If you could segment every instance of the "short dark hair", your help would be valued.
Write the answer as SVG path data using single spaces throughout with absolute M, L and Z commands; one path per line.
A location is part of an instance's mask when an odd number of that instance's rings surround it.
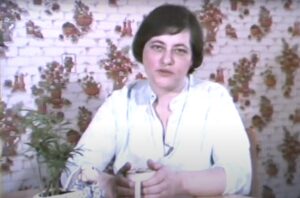
M 142 63 L 143 50 L 146 42 L 155 36 L 166 34 L 176 34 L 184 30 L 189 30 L 191 39 L 190 42 L 192 50 L 192 59 L 193 63 L 188 73 L 193 73 L 195 69 L 201 65 L 203 58 L 203 45 L 204 45 L 202 28 L 194 13 L 184 6 L 180 5 L 168 4 L 163 4 L 153 10 L 145 17 L 140 26 L 134 38 L 132 48 L 135 59 L 141 63 Z

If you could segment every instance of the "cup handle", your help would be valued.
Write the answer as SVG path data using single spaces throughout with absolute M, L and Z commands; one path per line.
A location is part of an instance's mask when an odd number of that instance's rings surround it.
M 136 181 L 135 184 L 135 188 L 134 191 L 135 189 L 134 197 L 137 198 L 141 198 L 141 181 Z

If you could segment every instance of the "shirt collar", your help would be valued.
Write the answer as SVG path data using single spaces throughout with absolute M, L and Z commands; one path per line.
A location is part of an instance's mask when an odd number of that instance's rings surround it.
M 179 94 L 174 98 L 173 99 L 170 104 L 170 109 L 172 110 L 184 102 L 186 97 L 185 97 L 189 90 L 190 85 L 193 84 L 193 79 L 192 75 L 189 75 L 185 80 L 185 85 L 183 89 L 180 94 Z M 154 103 L 157 97 L 157 96 L 153 91 L 148 81 L 147 88 L 147 94 L 149 103 L 152 104 Z

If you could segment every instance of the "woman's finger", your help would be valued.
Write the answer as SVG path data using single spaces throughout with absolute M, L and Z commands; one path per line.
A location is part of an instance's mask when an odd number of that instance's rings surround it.
M 143 194 L 146 195 L 158 195 L 162 193 L 167 187 L 167 186 L 166 182 L 161 182 L 156 185 L 153 185 L 145 187 L 143 185 Z
M 158 170 L 162 168 L 163 166 L 163 164 L 156 162 L 150 159 L 147 161 L 147 163 L 148 167 L 152 170 Z
M 131 164 L 128 162 L 126 162 L 119 170 L 117 173 L 117 175 L 125 175 L 131 168 Z
M 153 185 L 157 185 L 163 182 L 166 176 L 166 174 L 163 168 L 159 170 L 154 174 L 154 176 L 147 180 L 142 182 L 143 187 L 148 187 Z
M 128 196 L 129 197 L 133 197 L 134 195 L 134 189 L 130 188 L 128 188 L 120 186 L 116 186 L 115 190 L 116 190 L 117 197 L 124 197 Z
M 119 176 L 116 176 L 116 184 L 119 186 L 130 188 L 132 188 L 134 186 L 134 182 L 127 178 L 121 175 L 117 175 Z

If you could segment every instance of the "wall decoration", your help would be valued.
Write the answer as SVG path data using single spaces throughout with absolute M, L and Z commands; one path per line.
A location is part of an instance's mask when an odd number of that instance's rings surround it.
M 39 26 L 35 25 L 33 21 L 29 20 L 25 25 L 26 25 L 26 32 L 28 35 L 32 35 L 35 38 L 43 39 L 44 37 Z
M 269 32 L 273 23 L 272 17 L 269 10 L 264 6 L 262 6 L 260 7 L 259 20 L 259 24 L 262 29 L 264 32 L 265 33 Z
M 217 72 L 215 73 L 210 74 L 210 78 L 209 76 L 210 80 L 211 80 L 218 83 L 223 84 L 225 83 L 224 74 L 224 68 L 219 68 L 215 71 Z
M 12 92 L 18 92 L 16 91 L 25 92 L 26 90 L 25 86 L 24 77 L 25 75 L 22 73 L 20 74 L 15 74 L 14 79 L 14 81 L 12 87 Z
M 225 32 L 227 36 L 233 39 L 237 39 L 238 37 L 235 29 L 231 24 L 227 24 L 225 27 Z
M 194 11 L 197 16 L 200 22 L 206 30 L 205 35 L 205 39 L 204 52 L 208 54 L 210 54 L 213 49 L 213 43 L 217 41 L 216 36 L 219 29 L 219 27 L 222 23 L 225 16 L 221 11 L 219 7 L 219 6 L 221 2 L 220 1 L 216 1 L 212 3 L 209 2 L 211 1 L 206 1 L 202 7 L 202 9 L 200 10 Z
M 58 2 L 58 0 L 38 0 L 34 0 L 34 4 L 37 5 L 42 5 L 43 1 L 44 1 L 45 11 L 46 14 L 51 15 L 54 13 L 52 12 L 58 12 L 60 10 L 60 6 Z
M 59 35 L 60 40 L 64 40 L 64 36 L 68 38 L 70 38 L 73 43 L 77 43 L 80 37 L 90 31 L 90 25 L 91 25 L 93 21 L 93 17 L 92 12 L 89 11 L 89 7 L 79 0 L 75 0 L 75 9 L 73 17 L 75 21 L 75 25 L 71 22 L 65 22 L 62 26 L 62 28 L 63 34 Z
M 266 185 L 263 185 L 262 192 L 262 197 L 265 198 L 276 198 L 275 194 L 274 193 L 272 188 Z
M 32 86 L 32 94 L 34 95 L 41 100 L 48 104 L 52 104 L 53 109 L 54 108 L 61 108 L 65 105 L 70 105 L 70 100 L 63 98 L 62 92 L 66 87 L 66 85 L 69 81 L 69 73 L 65 65 L 61 65 L 57 61 L 53 61 L 49 63 L 47 63 L 46 68 L 44 68 L 40 67 L 39 70 L 41 79 L 37 86 L 36 85 Z
M 297 108 L 295 109 L 293 114 L 290 114 L 289 119 L 290 120 L 294 123 L 292 124 L 300 124 L 300 108 Z
M 261 74 L 263 78 L 264 82 L 264 84 L 268 87 L 266 88 L 273 89 L 276 87 L 277 81 L 276 77 L 272 70 L 270 66 L 269 67 L 268 65 L 264 67 L 268 68 L 263 72 Z
M 98 97 L 100 95 L 101 91 L 101 83 L 97 82 L 96 81 L 94 77 L 92 71 L 90 74 L 86 74 L 83 78 L 78 80 L 82 87 L 85 93 L 87 94 L 89 98 L 94 97 Z
M 81 35 L 81 34 L 80 30 L 72 23 L 70 22 L 66 22 L 62 25 L 62 29 L 63 35 L 61 35 L 58 37 L 62 40 L 63 40 L 65 35 L 67 38 L 71 38 L 71 41 L 74 43 L 76 43 Z
M 255 24 L 251 26 L 250 29 L 250 33 L 249 38 L 251 38 L 249 39 L 254 38 L 258 41 L 260 41 L 264 35 L 262 30 L 261 27 Z
M 117 6 L 117 1 L 119 0 L 109 0 L 109 5 L 116 6 Z
M 67 73 L 74 72 L 72 71 L 76 72 L 76 67 L 75 69 L 76 63 L 76 54 L 70 53 L 66 53 L 62 54 L 62 65 L 63 63 Z
M 8 48 L 5 44 L 4 41 L 4 34 L 2 30 L 1 29 L 0 27 L 0 57 L 6 56 L 5 55 L 5 53 Z
M 265 96 L 261 96 L 260 99 L 260 113 L 262 117 L 262 118 L 264 121 L 264 123 L 269 123 L 271 121 L 273 113 L 274 113 L 273 106 L 270 100 L 271 99 L 269 99 Z
M 246 57 L 242 58 L 237 62 L 233 63 L 234 68 L 234 72 L 233 76 L 228 79 L 228 84 L 230 88 L 230 92 L 233 97 L 235 102 L 240 102 L 241 108 L 244 109 L 245 107 L 250 105 L 249 96 L 255 94 L 255 90 L 254 89 L 250 87 L 250 83 L 254 74 L 255 68 L 257 63 L 259 59 L 257 55 L 258 54 L 252 54 L 250 58 L 251 59 L 245 58 Z
M 67 141 L 68 142 L 72 145 L 76 145 L 79 140 L 81 136 L 81 134 L 77 131 L 73 129 L 70 130 L 66 133 Z
M 257 130 L 261 132 L 263 129 L 265 125 L 265 123 L 262 117 L 261 116 L 256 114 L 257 115 L 252 116 L 251 122 L 251 126 L 254 128 L 259 129 Z
M 92 24 L 93 20 L 93 16 L 91 12 L 89 11 L 89 7 L 82 2 L 83 1 L 77 0 L 75 2 L 75 7 L 74 18 L 76 22 L 76 23 L 80 28 L 81 32 L 84 33 L 90 30 L 90 25 Z
M 20 113 L 20 109 L 23 107 L 22 103 L 18 103 L 14 105 L 10 108 L 8 108 L 6 103 L 2 101 L 0 101 L 0 137 L 3 142 L 3 146 L 4 147 L 0 148 L 2 151 L 2 157 L 0 162 L 2 171 L 5 172 L 10 171 L 10 166 L 14 164 L 13 163 L 12 157 L 16 155 L 17 155 L 17 146 L 20 140 L 20 136 L 24 131 L 21 125 L 23 117 Z
M 104 68 L 106 70 L 106 74 L 109 78 L 113 80 L 113 88 L 114 90 L 122 88 L 126 83 L 128 80 L 129 75 L 133 72 L 133 68 L 137 66 L 137 64 L 131 60 L 128 56 L 128 48 L 126 48 L 119 50 L 115 44 L 109 39 L 106 40 L 108 47 L 108 49 L 107 58 L 100 60 L 100 67 Z
M 5 52 L 7 49 L 7 45 L 6 47 L 5 42 L 9 42 L 12 41 L 12 33 L 15 27 L 15 22 L 21 20 L 21 14 L 25 14 L 28 12 L 27 11 L 21 8 L 15 3 L 9 0 L 2 0 L 0 6 L 0 57 L 5 56 Z
M 249 5 L 252 5 L 256 2 L 253 0 L 230 0 L 231 9 L 232 11 L 236 11 L 238 10 L 240 12 L 239 17 L 243 19 L 246 16 L 250 14 L 250 12 L 248 8 Z
M 83 106 L 79 106 L 78 108 L 79 112 L 77 122 L 77 126 L 78 126 L 81 133 L 84 133 L 91 121 L 93 117 L 93 116 L 92 112 L 87 109 L 87 108 Z
M 32 0 L 34 5 L 42 5 L 43 1 L 44 0 Z
M 274 177 L 278 175 L 279 170 L 277 164 L 272 160 L 274 159 L 270 158 L 264 163 L 265 165 L 266 172 L 269 177 Z
M 295 74 L 297 70 L 300 66 L 300 56 L 296 53 L 298 53 L 298 44 L 297 44 L 292 47 L 287 43 L 285 39 L 282 39 L 283 48 L 280 55 L 276 57 L 276 61 L 280 64 L 281 67 L 281 71 L 285 74 L 285 82 L 282 88 L 283 90 L 283 95 L 288 98 L 289 98 L 292 90 L 293 85 L 294 87 L 294 82 Z
M 271 122 L 274 111 L 273 105 L 272 104 L 270 100 L 266 96 L 262 96 L 260 97 L 259 110 L 259 114 L 257 114 L 253 116 L 251 121 L 252 127 L 257 129 L 258 131 L 262 131 L 266 126 L 267 124 Z
M 60 9 L 60 5 L 58 4 L 58 0 L 32 0 L 33 5 L 40 6 L 44 4 L 45 8 L 46 8 L 45 11 L 46 14 L 51 15 L 54 13 L 52 12 L 58 12 Z
M 300 21 L 295 21 L 293 26 L 288 28 L 288 32 L 294 37 L 296 37 L 300 36 Z
M 258 26 L 257 24 L 253 24 L 250 28 L 250 32 L 249 39 L 254 38 L 258 41 L 262 41 L 260 40 L 268 33 L 269 33 L 273 22 L 272 17 L 270 14 L 270 12 L 266 7 L 262 6 L 260 8 L 259 18 L 258 22 L 259 22 Z
M 133 22 L 132 20 L 124 19 L 123 24 L 123 26 L 118 25 L 115 27 L 115 31 L 120 34 L 121 37 L 131 37 L 133 36 L 132 29 L 132 22 Z
M 285 127 L 283 127 L 284 135 L 283 143 L 278 146 L 280 147 L 278 147 L 282 154 L 283 159 L 285 160 L 288 166 L 285 174 L 286 179 L 286 183 L 290 185 L 293 184 L 294 178 L 294 174 L 296 173 L 297 169 L 297 160 L 300 154 L 300 145 L 299 136 L 300 132 L 293 134 Z
M 283 7 L 287 10 L 291 10 L 292 9 L 293 1 L 294 0 L 283 0 L 283 4 L 284 2 Z

